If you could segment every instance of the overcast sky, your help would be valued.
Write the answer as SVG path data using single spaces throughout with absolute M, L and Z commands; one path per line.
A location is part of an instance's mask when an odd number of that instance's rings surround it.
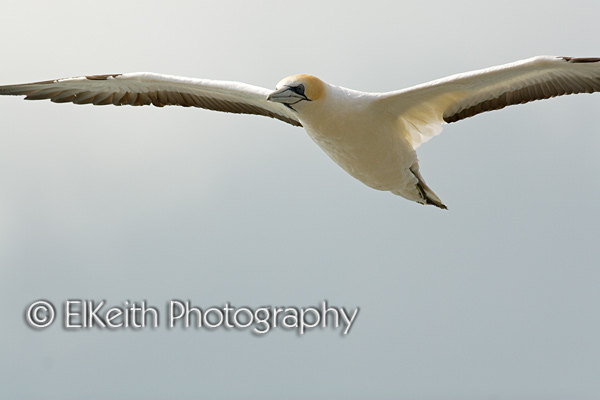
M 588 399 L 600 397 L 600 351 L 600 185 L 600 95 L 578 95 L 504 109 L 446 126 L 442 134 L 418 149 L 422 175 L 449 208 L 448 212 L 365 187 L 335 165 L 302 130 L 272 119 L 179 108 L 74 106 L 0 97 L 0 336 L 0 398 L 15 399 L 231 399 L 235 398 L 312 399 Z M 49 2 L 7 1 L 2 4 L 0 85 L 81 75 L 146 71 L 201 78 L 234 80 L 270 88 L 288 74 L 311 73 L 330 83 L 364 91 L 389 91 L 458 73 L 540 55 L 598 56 L 598 1 L 533 2 L 281 2 Z M 195 306 L 317 306 L 325 299 L 331 306 L 361 309 L 348 336 L 335 329 L 314 329 L 301 336 L 279 327 L 260 337 L 242 329 L 191 330 L 158 328 L 66 331 L 59 320 L 43 331 L 27 327 L 25 309 L 37 299 L 51 300 L 60 315 L 66 300 L 105 300 L 111 307 L 144 300 L 164 314 L 170 299 L 190 300 Z

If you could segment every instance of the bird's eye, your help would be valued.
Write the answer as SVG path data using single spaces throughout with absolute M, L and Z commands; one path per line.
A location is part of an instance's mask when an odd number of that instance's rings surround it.
M 295 92 L 301 95 L 304 95 L 305 91 L 305 86 L 303 84 L 299 84 L 299 85 L 295 87 Z

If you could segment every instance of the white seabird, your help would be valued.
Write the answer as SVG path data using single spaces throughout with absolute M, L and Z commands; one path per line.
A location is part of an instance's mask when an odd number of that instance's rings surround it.
M 382 93 L 366 93 L 335 86 L 309 75 L 294 75 L 281 80 L 274 91 L 242 83 L 177 77 L 150 73 L 135 73 L 87 76 L 16 85 L 0 86 L 0 95 L 26 95 L 28 100 L 49 99 L 56 103 L 71 102 L 76 104 L 113 105 L 153 105 L 161 107 L 167 105 L 191 106 L 226 112 L 263 115 L 278 119 L 293 125 L 304 127 L 312 139 L 338 164 L 352 176 L 372 188 L 390 192 L 422 204 L 430 204 L 447 209 L 438 197 L 426 184 L 420 173 L 416 151 L 420 145 L 441 132 L 442 125 L 507 106 L 568 94 L 600 92 L 600 58 L 581 58 L 541 56 L 499 66 L 456 75 L 397 91 Z

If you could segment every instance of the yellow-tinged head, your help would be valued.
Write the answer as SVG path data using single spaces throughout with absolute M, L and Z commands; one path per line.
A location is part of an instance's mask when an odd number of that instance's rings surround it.
M 288 107 L 294 109 L 294 106 L 304 101 L 312 102 L 321 99 L 325 94 L 326 87 L 323 81 L 313 76 L 304 74 L 300 74 L 287 77 L 280 81 L 276 87 L 276 91 L 272 92 L 266 99 L 270 101 L 282 103 Z
M 283 79 L 283 80 L 278 83 L 277 88 L 285 85 L 292 86 L 303 85 L 305 89 L 305 95 L 310 101 L 314 101 L 320 99 L 324 95 L 325 89 L 325 83 L 318 78 L 311 75 L 305 74 L 300 74 L 298 75 L 293 75 Z

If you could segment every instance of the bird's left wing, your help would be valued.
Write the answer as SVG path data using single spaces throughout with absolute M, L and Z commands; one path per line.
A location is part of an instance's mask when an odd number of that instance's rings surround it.
M 160 107 L 167 105 L 175 105 L 187 107 L 197 107 L 224 112 L 263 115 L 281 120 L 295 126 L 303 126 L 293 112 L 282 104 L 267 101 L 268 89 L 237 82 L 185 78 L 152 73 L 129 73 L 127 74 L 95 75 L 24 84 L 0 86 L 0 95 L 25 95 L 27 100 L 49 99 L 55 103 L 71 102 L 76 104 L 113 105 L 152 105 Z
M 540 56 L 504 65 L 456 75 L 395 92 L 381 94 L 375 103 L 388 115 L 393 115 L 403 127 L 402 131 L 415 149 L 442 131 L 442 125 L 470 117 L 483 112 L 500 109 L 509 105 L 520 104 L 567 94 L 600 92 L 600 58 L 581 58 Z

